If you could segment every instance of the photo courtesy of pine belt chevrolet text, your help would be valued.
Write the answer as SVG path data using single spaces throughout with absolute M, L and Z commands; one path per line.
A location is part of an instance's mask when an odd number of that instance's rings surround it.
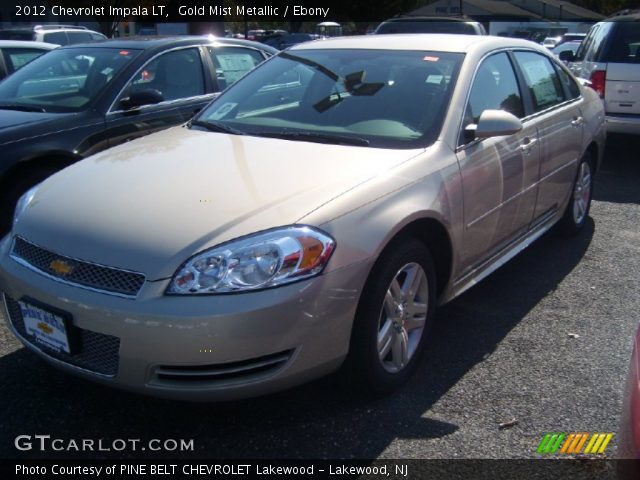
M 0 290 L 11 330 L 30 350 L 62 370 L 107 385 L 154 396 L 205 401 L 244 398 L 281 390 L 339 370 L 362 390 L 377 394 L 390 392 L 408 380 L 427 347 L 437 307 L 478 283 L 552 228 L 564 236 L 578 233 L 587 222 L 594 184 L 602 160 L 605 136 L 603 102 L 594 90 L 578 82 L 568 68 L 546 48 L 526 40 L 479 35 L 409 34 L 333 38 L 296 45 L 267 59 L 223 91 L 188 122 L 90 155 L 37 184 L 18 199 L 9 233 L 0 241 Z M 45 55 L 68 55 L 59 49 Z

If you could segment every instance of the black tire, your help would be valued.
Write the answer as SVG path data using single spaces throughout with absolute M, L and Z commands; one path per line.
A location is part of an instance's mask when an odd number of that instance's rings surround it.
M 434 265 L 430 252 L 423 243 L 413 238 L 407 238 L 395 242 L 388 246 L 379 258 L 371 272 L 363 290 L 357 310 L 352 331 L 350 349 L 343 373 L 350 383 L 364 389 L 367 393 L 384 394 L 394 390 L 407 381 L 414 371 L 424 351 L 424 346 L 434 319 L 436 296 L 436 278 Z M 424 326 L 418 339 L 413 338 L 412 354 L 407 356 L 406 364 L 397 371 L 389 371 L 395 367 L 392 362 L 381 359 L 378 342 L 378 334 L 382 332 L 381 328 L 390 321 L 386 313 L 385 300 L 393 279 L 402 279 L 403 267 L 409 267 L 408 272 L 413 271 L 414 265 L 419 265 L 424 273 L 427 286 L 421 285 L 422 294 L 415 296 L 420 300 L 426 295 L 426 309 Z M 392 335 L 400 335 L 400 331 L 407 333 L 407 345 L 411 344 L 412 336 L 418 330 L 405 330 L 405 323 L 403 319 L 402 325 L 394 322 L 394 329 Z M 394 356 L 392 351 L 384 358 L 389 359 Z M 406 281 L 409 277 L 409 273 L 404 273 Z M 407 308 L 401 315 L 406 315 Z
M 16 204 L 21 195 L 34 186 L 50 176 L 60 169 L 52 167 L 50 168 L 40 168 L 31 172 L 25 173 L 15 180 L 7 190 L 1 193 L 0 198 L 0 237 L 8 233 L 11 228 L 12 221 L 15 210 Z
M 585 152 L 578 165 L 575 179 L 573 185 L 570 199 L 563 216 L 558 225 L 558 231 L 565 236 L 573 236 L 580 232 L 586 223 L 588 219 L 593 193 L 594 179 L 594 164 L 589 152 Z M 585 182 L 585 173 L 588 173 L 588 182 Z M 588 183 L 588 192 L 584 189 Z M 582 205 L 580 208 L 578 204 Z

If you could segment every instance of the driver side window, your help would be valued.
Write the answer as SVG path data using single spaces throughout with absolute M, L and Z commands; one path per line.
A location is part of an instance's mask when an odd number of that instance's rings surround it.
M 130 96 L 136 92 L 147 90 L 155 90 L 161 94 L 164 101 L 176 100 L 205 94 L 205 90 L 202 64 L 198 48 L 189 48 L 168 52 L 149 62 L 130 82 L 125 89 L 120 100 Z
M 472 85 L 468 103 L 465 110 L 465 114 L 459 141 L 459 145 L 465 145 L 464 130 L 469 124 L 477 124 L 481 114 L 485 110 L 504 110 L 520 118 L 525 117 L 522 97 L 512 65 L 506 53 L 499 53 L 486 58 L 478 69 Z

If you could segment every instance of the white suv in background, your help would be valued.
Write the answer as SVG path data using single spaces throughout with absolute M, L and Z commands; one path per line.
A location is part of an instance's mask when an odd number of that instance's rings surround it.
M 640 11 L 612 17 L 593 26 L 575 55 L 568 51 L 560 53 L 560 59 L 571 62 L 569 67 L 577 77 L 588 80 L 604 101 L 606 118 L 607 133 L 640 134 Z
M 63 46 L 72 44 L 103 40 L 108 38 L 101 33 L 90 30 L 83 26 L 65 25 L 37 25 L 37 26 L 25 28 L 12 28 L 0 30 L 0 40 L 20 40 L 44 42 Z

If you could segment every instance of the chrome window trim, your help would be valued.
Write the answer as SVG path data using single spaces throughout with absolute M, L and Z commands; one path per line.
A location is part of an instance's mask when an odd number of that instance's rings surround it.
M 459 138 L 463 130 L 464 114 L 464 110 L 468 104 L 471 91 L 480 67 L 487 58 L 495 54 L 502 53 L 507 53 L 521 51 L 525 52 L 536 53 L 552 61 L 545 55 L 537 50 L 523 47 L 504 47 L 487 53 L 481 57 L 476 66 L 471 80 L 470 87 L 467 92 L 459 125 L 456 138 Z M 574 102 L 583 101 L 582 93 L 577 97 L 561 102 L 539 112 L 535 112 L 520 119 L 523 124 L 545 114 Z M 455 152 L 457 153 L 464 150 L 480 141 L 482 139 L 476 139 L 471 142 L 461 145 L 456 145 Z M 514 74 L 516 73 L 514 69 Z
M 262 51 L 254 47 L 239 45 L 229 45 L 222 43 L 218 43 L 213 41 L 205 43 L 185 46 L 175 47 L 159 52 L 146 61 L 143 65 L 136 70 L 134 74 L 130 77 L 112 101 L 107 112 L 106 116 L 117 113 L 130 112 L 133 110 L 113 110 L 116 103 L 130 83 L 147 65 L 161 56 L 170 52 L 192 48 L 200 49 L 202 47 L 214 47 L 221 46 L 237 48 L 242 48 L 256 51 L 263 57 L 263 61 L 268 58 Z M 188 100 L 207 97 L 221 92 L 210 92 L 203 94 L 190 97 L 186 97 L 179 99 L 175 99 L 141 107 L 136 110 L 140 111 L 144 107 L 153 107 L 167 105 Z M 201 58 L 201 64 L 203 71 L 203 79 L 206 80 L 206 67 Z
M 127 294 L 105 290 L 65 280 L 59 277 L 54 276 L 36 267 L 24 259 L 15 255 L 14 250 L 17 236 L 13 237 L 9 255 L 17 263 L 34 272 L 42 275 L 56 282 L 97 293 L 105 294 L 118 297 L 130 299 L 136 299 L 147 281 L 146 276 L 142 273 L 117 267 L 109 266 L 76 258 L 66 255 L 58 254 L 46 248 L 40 246 L 21 237 L 19 237 L 21 240 L 34 246 L 59 256 L 65 258 L 86 264 L 95 266 L 142 276 L 144 280 L 139 290 L 135 295 Z

